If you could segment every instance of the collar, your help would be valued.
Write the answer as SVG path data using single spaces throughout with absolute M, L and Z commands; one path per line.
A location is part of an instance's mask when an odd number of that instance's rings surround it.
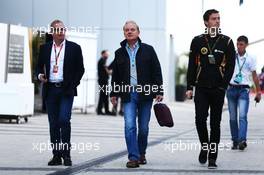
M 59 47 L 64 46 L 65 46 L 66 40 L 64 39 L 62 43 L 61 43 Z M 58 47 L 53 39 L 53 46 L 56 45 L 54 46 Z
M 138 41 L 131 47 L 133 48 L 130 47 L 128 43 L 126 43 L 126 48 L 134 50 L 135 49 L 139 47 L 139 42 Z
M 121 47 L 126 47 L 127 45 L 127 39 L 124 40 L 120 43 Z M 137 42 L 139 47 L 141 46 L 141 39 L 139 37 Z
M 219 33 L 214 37 L 213 37 L 209 34 L 204 34 L 205 37 L 209 39 L 207 40 L 212 40 L 216 39 L 222 35 Z
M 236 52 L 237 57 L 241 59 L 248 57 L 248 55 L 246 51 L 245 54 L 241 56 L 240 56 L 238 52 Z

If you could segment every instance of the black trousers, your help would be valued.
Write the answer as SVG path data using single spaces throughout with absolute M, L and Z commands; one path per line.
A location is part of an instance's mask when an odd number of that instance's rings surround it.
M 117 97 L 117 104 L 114 106 L 113 107 L 112 112 L 117 113 L 118 105 L 119 102 L 120 104 L 120 108 L 119 113 L 123 113 L 124 109 L 123 111 L 123 103 L 121 97 Z
M 47 95 L 46 102 L 48 114 L 48 115 L 50 134 L 50 138 L 52 149 L 53 155 L 65 157 L 70 157 L 70 153 L 71 145 L 70 141 L 71 139 L 71 114 L 74 97 L 75 96 L 67 96 L 65 95 L 62 87 L 56 87 L 53 85 L 49 86 L 48 97 Z
M 102 108 L 104 107 L 105 114 L 106 113 L 110 112 L 109 111 L 109 96 L 107 92 L 107 87 L 106 89 L 107 84 L 99 84 L 100 88 L 99 99 L 97 109 L 97 113 L 102 113 Z
M 194 100 L 195 104 L 195 119 L 196 127 L 202 148 L 209 148 L 209 159 L 217 159 L 218 149 L 218 145 L 220 141 L 220 127 L 222 112 L 223 105 L 224 103 L 225 91 L 221 89 L 217 88 L 207 88 L 197 87 L 195 92 L 195 96 Z M 207 127 L 207 123 L 208 111 L 210 108 L 210 138 L 209 136 Z

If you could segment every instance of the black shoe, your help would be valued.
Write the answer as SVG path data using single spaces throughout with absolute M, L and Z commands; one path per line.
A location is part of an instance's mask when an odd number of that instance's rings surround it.
M 103 110 L 98 110 L 98 107 L 96 110 L 97 115 L 104 115 L 106 114 L 101 111 Z
M 199 160 L 200 164 L 205 164 L 207 160 L 208 150 L 201 149 L 199 156 Z
M 97 112 L 97 115 L 105 115 L 105 113 L 101 112 Z
M 247 145 L 246 141 L 243 141 L 239 143 L 238 146 L 239 150 L 244 150 L 247 146 Z
M 63 158 L 64 160 L 64 165 L 67 166 L 72 166 L 72 162 L 70 157 L 65 157 Z
M 53 166 L 62 165 L 62 160 L 60 156 L 53 156 L 53 158 L 48 162 L 48 166 Z
M 117 114 L 117 110 L 114 106 L 112 109 L 112 113 L 113 113 Z
M 147 164 L 147 161 L 145 155 L 141 155 L 139 161 L 137 162 L 141 165 L 143 165 Z
M 114 116 L 117 114 L 109 111 L 104 113 L 106 114 L 104 115 L 109 115 Z
M 212 159 L 209 159 L 208 168 L 209 169 L 217 169 L 216 160 Z
M 238 148 L 238 142 L 233 142 L 233 146 L 230 148 L 233 150 L 237 150 Z
M 139 166 L 139 165 L 138 161 L 135 161 L 129 160 L 126 165 L 127 168 L 138 168 Z
M 117 114 L 117 112 L 111 112 L 112 115 L 116 116 Z
M 119 115 L 122 116 L 124 116 L 124 112 L 123 111 L 119 111 Z

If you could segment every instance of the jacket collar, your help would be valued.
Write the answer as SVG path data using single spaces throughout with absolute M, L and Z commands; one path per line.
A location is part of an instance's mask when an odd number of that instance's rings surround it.
M 127 43 L 127 39 L 125 39 L 121 42 L 120 43 L 121 47 L 124 47 L 125 48 Z M 141 39 L 139 37 L 138 40 L 139 48 L 141 45 Z

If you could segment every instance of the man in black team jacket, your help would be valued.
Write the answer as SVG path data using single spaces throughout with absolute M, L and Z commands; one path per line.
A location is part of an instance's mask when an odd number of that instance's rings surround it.
M 201 145 L 201 151 L 199 157 L 199 161 L 201 164 L 205 164 L 208 157 L 208 168 L 211 169 L 217 168 L 216 162 L 218 151 L 218 145 L 220 141 L 220 126 L 222 111 L 226 89 L 234 71 L 235 61 L 235 49 L 232 40 L 227 36 L 220 34 L 220 18 L 218 10 L 211 9 L 206 11 L 203 16 L 206 27 L 206 33 L 195 37 L 192 41 L 190 50 L 189 61 L 187 76 L 187 91 L 186 93 L 187 97 L 191 99 L 193 95 L 193 89 L 195 86 L 195 95 L 194 99 L 195 105 L 195 121 L 198 134 Z M 207 123 L 208 110 L 210 106 L 210 137 L 208 136 Z

